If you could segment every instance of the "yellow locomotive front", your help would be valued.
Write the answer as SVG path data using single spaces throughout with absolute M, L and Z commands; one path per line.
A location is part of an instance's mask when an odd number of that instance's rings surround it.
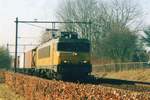
M 84 39 L 60 39 L 58 43 L 57 44 L 57 50 L 58 60 L 57 58 L 58 62 L 58 73 L 70 75 L 75 76 L 88 75 L 88 73 L 91 73 L 91 69 L 90 56 L 90 42 L 88 40 Z

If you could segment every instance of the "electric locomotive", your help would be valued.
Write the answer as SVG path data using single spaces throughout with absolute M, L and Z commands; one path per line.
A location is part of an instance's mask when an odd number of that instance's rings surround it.
M 92 71 L 92 67 L 90 59 L 90 54 L 91 56 L 90 49 L 90 41 L 87 39 L 79 39 L 77 33 L 73 32 L 60 32 L 60 34 L 53 37 L 52 39 L 45 43 L 40 45 L 33 50 L 32 51 L 32 61 L 28 61 L 28 58 L 27 61 L 33 63 L 29 65 L 32 65 L 31 68 L 36 70 L 33 72 L 37 72 L 37 69 L 40 74 L 44 74 L 50 77 L 57 78 L 55 79 L 74 78 L 79 78 L 88 76 L 91 72 Z M 25 66 L 25 68 L 29 68 L 29 66 Z

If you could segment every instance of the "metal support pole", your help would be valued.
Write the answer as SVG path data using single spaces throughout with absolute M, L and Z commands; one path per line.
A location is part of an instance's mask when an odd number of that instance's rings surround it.
M 17 17 L 15 22 L 16 24 L 16 32 L 15 41 L 16 39 L 15 44 L 15 58 L 14 67 L 16 73 L 17 62 L 18 58 L 17 60 L 18 56 L 17 58 L 17 51 L 18 39 L 18 17 Z

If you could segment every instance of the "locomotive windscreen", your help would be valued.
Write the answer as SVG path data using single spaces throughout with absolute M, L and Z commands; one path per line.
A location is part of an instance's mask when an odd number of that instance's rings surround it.
M 60 51 L 70 51 L 73 52 L 71 51 L 80 52 L 90 52 L 90 44 L 88 43 L 78 43 L 64 42 L 60 42 L 59 44 L 58 42 L 57 50 Z

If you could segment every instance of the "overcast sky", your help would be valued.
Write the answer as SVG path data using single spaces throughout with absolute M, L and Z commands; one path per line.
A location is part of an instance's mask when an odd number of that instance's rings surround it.
M 63 1 L 61 0 L 0 0 L 0 45 L 5 45 L 8 43 L 14 43 L 15 35 L 15 24 L 14 22 L 16 17 L 18 17 L 20 21 L 21 20 L 32 20 L 36 19 L 41 20 L 49 20 L 51 21 L 56 20 L 55 15 L 56 15 L 56 11 L 58 7 L 59 2 Z M 41 34 L 39 34 L 41 30 L 42 29 L 36 28 L 32 26 L 22 24 L 20 25 L 19 26 L 19 36 L 32 36 L 34 35 L 36 37 L 40 35 Z M 145 15 L 143 18 L 143 23 L 147 25 L 150 24 L 150 0 L 134 0 L 138 2 L 145 13 Z M 28 43 L 32 43 L 28 40 L 27 39 Z M 49 27 L 47 24 L 46 27 Z M 23 40 L 18 40 L 21 41 L 25 41 Z
M 14 45 L 15 37 L 15 24 L 14 22 L 16 17 L 20 18 L 18 19 L 21 20 L 32 20 L 36 19 L 41 20 L 56 20 L 55 16 L 54 15 L 56 14 L 56 10 L 60 0 L 0 0 L 0 45 L 5 45 L 8 43 L 13 43 Z M 19 24 L 19 36 L 25 36 L 29 37 L 32 36 L 37 37 L 42 30 L 43 29 L 41 29 L 31 26 L 23 24 Z M 19 42 L 21 43 L 21 41 L 28 41 L 28 44 L 33 42 L 29 39 L 27 40 L 21 40 L 20 38 Z M 10 47 L 11 51 L 15 51 L 11 48 L 13 47 Z

